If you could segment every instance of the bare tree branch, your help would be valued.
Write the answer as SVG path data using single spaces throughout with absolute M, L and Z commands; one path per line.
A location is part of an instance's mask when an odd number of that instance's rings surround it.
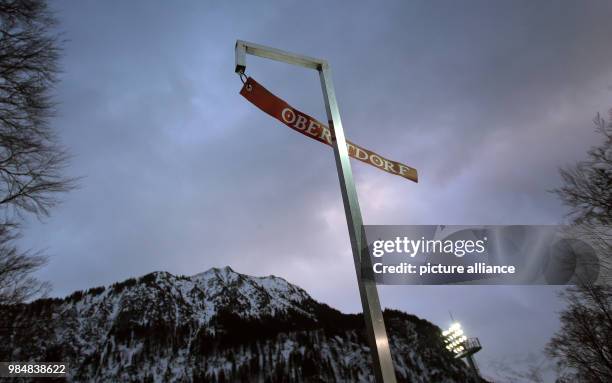
M 612 121 L 607 122 L 598 114 L 594 120 L 596 131 L 602 135 L 605 141 L 599 146 L 595 146 L 588 151 L 588 159 L 577 164 L 560 170 L 564 185 L 554 191 L 570 209 L 569 216 L 574 223 L 585 223 L 605 225 L 612 225 Z M 612 120 L 612 108 L 610 114 Z
M 597 285 L 587 281 L 580 281 L 577 286 L 569 288 L 560 294 L 567 303 L 567 307 L 560 314 L 561 328 L 549 342 L 546 349 L 547 354 L 557 361 L 560 373 L 560 381 L 567 382 L 612 382 L 612 288 L 609 280 L 600 278 Z M 575 224 L 572 228 L 580 238 L 592 245 L 597 254 L 596 266 L 608 276 L 612 264 L 612 110 L 610 109 L 610 121 L 606 122 L 598 113 L 594 120 L 596 131 L 603 135 L 603 143 L 588 150 L 588 159 L 560 171 L 564 185 L 554 191 L 570 209 L 570 220 Z
M 66 178 L 62 174 L 69 158 L 65 150 L 58 144 L 56 136 L 48 124 L 49 118 L 53 116 L 55 106 L 51 99 L 51 91 L 57 80 L 59 55 L 58 36 L 52 32 L 56 23 L 43 0 L 0 0 L 0 206 L 18 213 L 25 212 L 40 215 L 49 215 L 49 209 L 58 203 L 58 195 L 73 188 L 76 179 Z
M 592 382 L 607 382 L 612 381 L 612 331 L 612 289 L 606 285 L 598 285 L 584 284 L 568 289 L 560 295 L 569 305 L 561 314 L 561 328 L 550 341 L 547 347 L 547 354 L 556 359 L 558 363 L 565 371 L 565 378 L 571 381 Z
M 49 288 L 48 284 L 40 282 L 31 274 L 46 263 L 47 259 L 39 253 L 20 251 L 14 241 L 18 236 L 18 220 L 25 214 L 33 214 L 38 217 L 49 215 L 49 209 L 58 204 L 58 195 L 75 187 L 75 179 L 63 176 L 69 157 L 49 125 L 50 118 L 54 115 L 55 105 L 52 100 L 52 91 L 59 73 L 58 60 L 60 55 L 59 38 L 54 29 L 56 21 L 44 0 L 0 0 L 0 304 L 9 304 L 24 301 L 45 293 Z
M 26 252 L 20 252 L 13 242 L 19 236 L 15 232 L 17 228 L 14 224 L 5 224 L 0 225 L 0 305 L 14 304 L 22 302 L 34 297 L 43 295 L 48 291 L 50 287 L 48 283 L 39 281 L 30 275 L 48 262 L 47 258 L 41 254 Z

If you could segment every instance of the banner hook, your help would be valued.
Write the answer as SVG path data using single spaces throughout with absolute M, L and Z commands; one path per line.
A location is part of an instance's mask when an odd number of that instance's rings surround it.
M 242 83 L 245 84 L 247 80 L 247 77 L 244 72 L 238 72 L 239 77 Z
M 244 72 L 240 71 L 241 72 L 237 72 L 241 81 L 245 87 L 245 89 L 249 92 L 253 91 L 252 90 L 252 84 L 248 83 L 247 82 L 248 78 L 245 74 Z

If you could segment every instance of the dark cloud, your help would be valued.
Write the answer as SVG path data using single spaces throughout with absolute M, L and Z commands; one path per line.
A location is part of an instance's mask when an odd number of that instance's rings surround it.
M 61 111 L 54 124 L 75 156 L 69 173 L 84 176 L 80 189 L 65 197 L 65 201 L 45 223 L 30 222 L 24 245 L 48 249 L 53 261 L 39 276 L 52 280 L 57 295 L 157 270 L 191 275 L 213 266 L 228 265 L 249 275 L 277 274 L 305 288 L 317 298 L 346 311 L 358 311 L 360 307 L 332 151 L 287 129 L 243 100 L 238 94 L 240 82 L 233 72 L 233 45 L 238 38 L 325 58 L 331 63 L 347 136 L 357 143 L 419 169 L 421 182 L 416 185 L 355 162 L 354 172 L 366 224 L 505 224 L 558 223 L 565 211 L 548 191 L 559 183 L 557 168 L 580 158 L 596 138 L 589 120 L 612 105 L 611 3 L 607 2 L 460 2 L 397 1 L 381 3 L 280 2 L 276 3 L 210 2 L 66 2 L 54 3 L 67 41 L 63 63 L 65 73 L 57 91 Z M 416 313 L 445 327 L 450 309 L 471 334 L 480 336 L 486 348 L 479 357 L 484 365 L 513 351 L 539 351 L 557 326 L 555 290 L 550 288 L 430 287 L 382 287 L 382 304 Z M 249 57 L 247 72 L 299 109 L 323 119 L 324 113 L 317 73 Z

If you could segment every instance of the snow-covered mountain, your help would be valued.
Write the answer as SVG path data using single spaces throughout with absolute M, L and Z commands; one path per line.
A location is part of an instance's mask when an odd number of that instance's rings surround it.
M 63 299 L 44 299 L 21 305 L 0 308 L 0 341 L 0 361 L 66 361 L 70 363 L 70 382 L 334 382 L 373 381 L 369 351 L 364 333 L 363 316 L 345 314 L 314 300 L 302 289 L 278 277 L 253 277 L 238 273 L 227 267 L 221 269 L 215 268 L 190 277 L 176 276 L 166 272 L 155 272 L 136 279 L 129 279 L 106 288 L 100 287 L 74 293 Z M 397 311 L 386 310 L 384 314 L 399 382 L 471 382 L 468 367 L 445 350 L 438 327 L 414 316 Z

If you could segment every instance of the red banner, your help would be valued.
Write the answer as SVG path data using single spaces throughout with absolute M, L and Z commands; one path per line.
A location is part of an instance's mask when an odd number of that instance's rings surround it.
M 283 123 L 294 130 L 318 141 L 331 146 L 334 139 L 329 128 L 310 116 L 297 110 L 273 94 L 253 79 L 249 77 L 240 92 L 241 95 L 260 109 Z M 346 140 L 349 156 L 376 167 L 387 172 L 413 181 L 418 182 L 417 170 L 404 164 L 387 159 L 375 153 Z

